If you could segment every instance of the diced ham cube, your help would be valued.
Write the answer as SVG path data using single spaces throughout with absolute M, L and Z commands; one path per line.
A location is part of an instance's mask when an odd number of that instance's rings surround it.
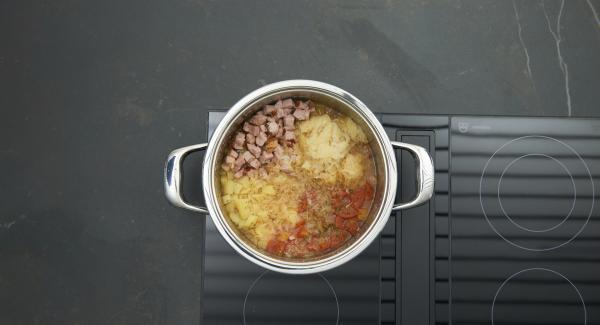
M 236 159 L 233 157 L 229 155 L 225 157 L 225 163 L 231 166 L 235 163 Z
M 295 133 L 292 131 L 289 130 L 285 132 L 284 136 L 284 140 L 288 141 L 292 141 L 296 139 L 295 137 Z
M 274 157 L 273 153 L 270 153 L 266 151 L 263 151 L 259 159 L 262 162 L 260 163 L 264 163 L 268 162 Z
M 247 122 L 244 122 L 243 129 L 243 131 L 250 133 L 252 125 Z
M 238 178 L 242 178 L 240 177 L 244 176 L 245 172 L 242 168 L 241 170 L 237 171 L 234 175 L 234 176 L 236 179 Z
M 255 136 L 250 133 L 247 133 L 246 136 L 246 143 L 250 144 L 254 144 L 255 142 Z
M 241 169 L 245 163 L 246 162 L 243 156 L 244 155 L 239 155 L 235 162 L 234 166 L 234 170 L 237 171 Z
M 280 119 L 284 117 L 285 115 L 285 113 L 283 109 L 281 108 L 277 108 L 275 112 L 275 113 L 274 117 L 279 120 Z
M 296 109 L 293 114 L 294 117 L 299 120 L 306 120 L 308 119 L 310 114 L 309 110 L 301 109 Z
M 244 160 L 245 162 L 249 162 L 250 160 L 255 159 L 255 158 L 251 152 L 247 151 L 245 151 L 241 156 Z
M 232 156 L 233 158 L 237 158 L 238 156 L 238 152 L 235 150 L 230 150 L 230 153 L 229 151 L 228 156 Z
M 265 132 L 260 132 L 258 136 L 255 140 L 256 145 L 263 147 L 262 146 L 264 145 L 268 138 Z
M 275 106 L 271 105 L 265 105 L 263 109 L 263 113 L 266 115 L 272 115 L 275 111 Z
M 259 133 L 260 132 L 260 128 L 258 126 L 245 122 L 243 128 L 243 130 L 249 133 L 250 133 L 256 137 Z
M 238 132 L 235 137 L 233 145 L 233 148 L 238 149 L 243 149 L 245 141 L 245 134 L 242 132 Z
M 281 159 L 282 156 L 283 158 L 284 152 L 283 148 L 279 145 L 277 145 L 277 146 L 273 151 L 273 153 L 277 159 Z
M 272 121 L 267 124 L 267 128 L 268 132 L 272 135 L 276 135 L 279 130 L 279 126 L 277 122 Z
M 248 163 L 252 168 L 257 169 L 261 166 L 261 164 L 259 160 L 255 158 L 254 159 L 248 162 Z
M 229 171 L 231 169 L 230 165 L 226 164 L 228 163 L 223 163 L 221 166 L 224 171 Z
M 261 156 L 260 155 L 262 151 L 259 147 L 253 144 L 247 144 L 248 151 L 257 158 Z
M 294 123 L 295 119 L 293 115 L 288 115 L 283 118 L 284 123 L 284 128 L 287 130 L 294 130 Z
M 286 99 L 285 98 L 282 102 L 282 107 L 283 109 L 292 108 L 294 105 L 293 100 L 290 98 Z
M 266 132 L 267 130 L 266 124 L 265 126 L 264 124 L 259 126 L 260 130 L 260 132 Z
M 308 109 L 308 104 L 307 106 L 306 102 L 302 101 L 296 101 L 294 107 L 297 109 Z
M 261 115 L 257 114 L 253 116 L 249 121 L 251 123 L 258 126 L 261 125 L 265 124 L 267 120 L 267 118 L 265 115 Z
M 265 177 L 268 175 L 267 171 L 263 168 L 259 168 L 258 170 L 259 176 L 264 178 Z
M 274 106 L 276 110 L 282 109 L 283 107 L 283 105 L 282 100 L 278 100 L 275 104 Z

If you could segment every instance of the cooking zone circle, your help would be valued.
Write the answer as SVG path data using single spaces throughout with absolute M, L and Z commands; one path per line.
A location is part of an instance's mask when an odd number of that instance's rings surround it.
M 510 162 L 503 170 L 497 187 L 497 196 L 501 210 L 505 217 L 514 225 L 524 230 L 532 232 L 545 232 L 553 230 L 562 225 L 571 215 L 575 207 L 576 199 L 576 186 L 572 175 L 564 164 L 554 157 L 543 154 L 527 154 L 519 157 Z M 508 170 L 518 162 L 527 157 L 544 157 L 550 159 L 560 167 L 564 173 L 564 175 L 569 177 L 570 192 L 572 192 L 572 201 L 568 213 L 564 213 L 565 216 L 560 222 L 550 227 L 542 229 L 533 229 L 522 225 L 515 221 L 506 210 L 502 202 L 502 181 Z M 568 191 L 569 191 L 569 186 L 560 187 Z
M 499 323 L 517 323 L 526 324 L 539 321 L 539 310 L 548 310 L 539 306 L 547 305 L 549 309 L 557 311 L 557 316 L 543 316 L 546 317 L 554 317 L 555 322 L 560 324 L 562 320 L 571 322 L 576 319 L 582 319 L 581 324 L 587 324 L 587 311 L 584 299 L 577 287 L 564 275 L 556 271 L 545 268 L 529 268 L 517 272 L 506 279 L 499 287 L 494 296 L 491 309 L 491 317 L 492 325 Z M 543 286 L 542 290 L 535 288 Z
M 594 206 L 595 191 L 592 177 L 589 168 L 578 152 L 565 142 L 551 137 L 538 135 L 520 137 L 509 141 L 498 148 L 486 162 L 480 178 L 479 197 L 482 210 L 488 224 L 499 236 L 512 245 L 530 251 L 546 251 L 555 249 L 569 243 L 581 233 L 589 222 Z M 534 247 L 531 242 L 543 243 Z
M 295 324 L 312 324 L 335 325 L 339 324 L 339 305 L 337 295 L 331 283 L 322 274 L 313 274 L 300 277 L 267 271 L 263 271 L 250 286 L 245 296 L 243 308 L 243 320 L 245 325 L 253 325 L 269 323 L 278 324 L 287 324 L 291 322 Z

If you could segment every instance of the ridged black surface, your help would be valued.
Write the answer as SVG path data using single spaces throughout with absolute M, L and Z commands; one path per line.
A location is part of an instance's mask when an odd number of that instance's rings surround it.
M 600 189 L 600 120 L 586 119 L 432 116 L 381 114 L 379 118 L 391 139 L 426 146 L 434 160 L 436 181 L 434 198 L 425 205 L 391 215 L 380 237 L 366 252 L 350 263 L 323 275 L 335 290 L 339 304 L 339 324 L 598 324 L 600 320 L 600 225 L 597 200 Z M 264 271 L 238 256 L 215 231 L 209 219 L 207 224 L 203 299 L 205 324 L 243 324 L 243 308 L 246 292 L 258 276 L 263 276 L 249 296 L 254 310 L 246 319 L 248 324 L 335 324 L 336 313 L 334 299 L 325 281 L 320 276 L 288 277 Z M 414 160 L 408 153 L 397 152 L 399 179 L 397 201 L 406 201 L 414 195 Z M 210 122 L 215 123 L 222 115 L 212 112 Z
M 452 324 L 491 324 L 493 312 L 494 324 L 586 324 L 598 324 L 600 320 L 600 224 L 597 206 L 591 207 L 598 196 L 600 168 L 600 120 L 541 118 L 506 118 L 454 117 L 452 121 L 451 147 L 452 151 L 452 269 Z M 507 214 L 502 212 L 498 197 Z M 593 184 L 586 166 L 594 179 Z M 572 209 L 569 218 L 562 222 Z M 482 214 L 484 208 L 488 219 Z

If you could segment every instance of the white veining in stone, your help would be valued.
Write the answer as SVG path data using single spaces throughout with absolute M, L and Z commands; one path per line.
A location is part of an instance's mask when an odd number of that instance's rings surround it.
M 600 19 L 597 12 L 595 8 L 591 2 L 590 0 L 586 0 L 586 1 L 590 8 L 597 24 L 600 29 Z
M 550 20 L 546 9 L 543 0 L 542 0 L 541 5 L 547 22 L 548 28 L 554 39 L 556 43 L 557 53 L 559 63 L 559 67 L 563 73 L 565 81 L 565 88 L 567 100 L 568 116 L 572 116 L 571 98 L 570 94 L 569 81 L 569 75 L 568 66 L 565 62 L 562 56 L 560 45 L 562 41 L 561 30 L 561 24 L 560 24 L 565 4 L 565 0 L 562 0 L 561 3 L 556 24 L 556 33 L 552 28 Z
M 16 223 L 16 220 L 9 222 L 0 224 L 0 228 L 4 228 L 9 229 Z
M 457 73 L 458 76 L 462 76 L 468 73 L 470 73 L 474 71 L 474 69 L 473 68 L 469 68 L 471 69 L 464 70 Z
M 515 0 L 513 0 L 513 7 L 518 28 L 518 34 L 519 40 L 523 50 L 526 57 L 526 61 L 527 71 L 529 77 L 532 81 L 533 82 L 532 76 L 532 72 L 530 64 L 530 57 L 526 46 L 522 36 L 522 27 Z
M 27 216 L 25 214 L 21 214 L 18 218 L 9 222 L 4 223 L 0 223 L 0 229 L 3 228 L 8 230 L 9 229 L 19 220 L 23 220 L 26 219 Z

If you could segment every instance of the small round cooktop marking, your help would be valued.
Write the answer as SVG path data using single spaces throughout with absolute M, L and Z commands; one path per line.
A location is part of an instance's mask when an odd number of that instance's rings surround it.
M 567 282 L 564 284 L 568 284 L 572 290 L 577 295 L 578 301 L 581 305 L 583 310 L 583 324 L 586 325 L 587 323 L 587 311 L 584 299 L 582 295 L 576 286 L 565 276 L 557 271 L 545 268 L 527 268 L 529 269 L 524 269 L 513 274 L 504 281 L 497 290 L 494 296 L 491 308 L 491 321 L 493 325 L 495 324 L 495 311 L 496 305 L 498 298 L 502 291 L 506 288 L 508 283 L 512 280 L 526 273 L 537 272 L 542 272 L 549 273 L 553 275 L 557 276 L 562 280 Z
M 272 272 L 267 270 L 259 275 L 248 288 L 243 305 L 243 325 L 251 325 L 264 323 L 265 319 L 274 322 L 284 323 L 288 320 L 294 320 L 294 324 L 325 324 L 338 325 L 340 316 L 340 311 L 338 297 L 332 285 L 326 277 L 321 274 L 299 275 L 288 275 Z
M 562 141 L 549 136 L 537 135 L 530 135 L 516 138 L 509 141 L 500 146 L 485 163 L 480 179 L 479 190 L 479 199 L 482 212 L 488 224 L 496 234 L 508 243 L 519 248 L 530 251 L 549 251 L 563 246 L 568 244 L 576 238 L 585 228 L 589 222 L 594 209 L 595 199 L 595 189 L 592 176 L 589 167 L 578 152 L 574 148 Z M 519 141 L 526 140 L 528 139 L 537 139 L 546 141 L 550 141 L 561 146 L 576 157 L 583 167 L 589 181 L 591 192 L 591 202 L 587 217 L 581 226 L 568 240 L 550 247 L 527 247 L 512 240 L 503 235 L 494 225 L 491 221 L 486 211 L 483 196 L 483 186 L 486 172 L 491 162 L 498 153 L 505 148 Z M 512 224 L 518 227 L 518 229 L 527 230 L 520 227 L 513 221 L 511 220 Z M 535 152 L 528 155 L 546 155 L 543 153 L 537 153 Z M 557 226 L 556 228 L 545 230 L 543 231 L 550 231 L 559 227 Z M 563 224 L 567 218 L 565 218 L 559 226 Z
M 566 220 L 570 217 L 576 205 L 577 193 L 575 181 L 571 173 L 563 163 L 554 157 L 544 154 L 527 154 L 516 158 L 507 165 L 502 172 L 497 187 L 497 196 L 501 211 L 510 222 L 517 227 L 523 230 L 531 232 L 546 232 L 554 230 L 564 224 Z M 559 165 L 569 177 L 571 182 L 573 197 L 569 212 L 562 218 L 560 222 L 553 226 L 542 229 L 534 229 L 522 225 L 516 222 L 505 209 L 505 208 L 502 202 L 501 189 L 502 181 L 507 171 L 516 163 L 522 159 L 529 157 L 544 157 L 550 159 Z

